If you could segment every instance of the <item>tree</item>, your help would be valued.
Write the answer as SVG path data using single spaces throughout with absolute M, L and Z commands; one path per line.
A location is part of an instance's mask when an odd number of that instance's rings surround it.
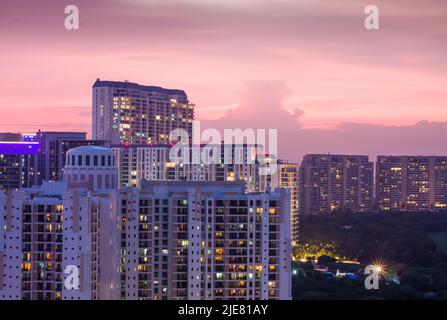
M 318 264 L 324 265 L 326 266 L 332 263 L 336 262 L 336 259 L 327 255 L 323 255 L 319 257 L 318 258 Z

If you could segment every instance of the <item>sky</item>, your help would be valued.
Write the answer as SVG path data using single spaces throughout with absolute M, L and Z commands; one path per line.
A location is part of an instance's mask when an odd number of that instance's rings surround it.
M 293 161 L 300 161 L 303 154 L 310 152 L 318 153 L 379 154 L 414 154 L 447 155 L 447 58 L 447 1 L 443 0 L 242 0 L 95 0 L 45 0 L 33 1 L 16 0 L 2 3 L 0 13 L 0 91 L 2 99 L 0 106 L 0 132 L 34 132 L 38 129 L 91 131 L 91 87 L 96 78 L 111 80 L 127 80 L 142 84 L 184 89 L 196 107 L 196 118 L 203 121 L 203 127 L 230 128 L 278 128 L 280 157 Z M 64 7 L 69 4 L 77 5 L 80 11 L 80 30 L 64 29 Z M 380 29 L 372 31 L 364 28 L 365 6 L 375 4 L 380 9 Z

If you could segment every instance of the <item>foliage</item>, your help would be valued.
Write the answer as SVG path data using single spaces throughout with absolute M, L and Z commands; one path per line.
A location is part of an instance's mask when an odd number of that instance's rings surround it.
M 317 259 L 322 256 L 326 256 L 334 258 L 338 255 L 338 251 L 334 243 L 332 242 L 313 241 L 310 241 L 300 244 L 294 248 L 293 255 L 296 260 L 306 260 L 310 258 Z
M 308 216 L 300 216 L 300 244 L 294 251 L 295 258 L 300 259 L 312 258 L 312 260 L 318 259 L 318 264 L 327 266 L 331 272 L 338 267 L 331 258 L 357 260 L 364 266 L 380 260 L 386 265 L 387 271 L 399 275 L 401 286 L 384 283 L 379 290 L 366 290 L 363 284 L 363 278 L 356 281 L 346 279 L 340 280 L 312 270 L 307 263 L 296 266 L 300 271 L 294 277 L 294 297 L 298 299 L 311 299 L 320 297 L 324 299 L 413 299 L 432 298 L 443 299 L 447 298 L 447 241 L 447 213 L 418 212 L 414 213 L 359 214 L 351 213 L 340 213 L 328 215 Z M 360 267 L 356 265 L 353 269 Z

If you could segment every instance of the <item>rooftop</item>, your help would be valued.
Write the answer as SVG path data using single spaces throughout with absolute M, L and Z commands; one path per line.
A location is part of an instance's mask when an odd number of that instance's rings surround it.
M 93 146 L 88 145 L 84 146 L 81 146 L 73 148 L 68 151 L 68 154 L 72 155 L 73 154 L 88 154 L 93 153 L 110 154 L 113 152 L 110 150 L 112 149 L 99 146 Z
M 105 87 L 124 88 L 128 89 L 128 88 L 150 92 L 154 92 L 171 95 L 182 96 L 185 98 L 187 98 L 186 92 L 184 90 L 172 89 L 168 89 L 156 86 L 147 86 L 136 83 L 125 81 L 103 81 L 98 78 L 93 85 L 93 88 L 100 87 Z

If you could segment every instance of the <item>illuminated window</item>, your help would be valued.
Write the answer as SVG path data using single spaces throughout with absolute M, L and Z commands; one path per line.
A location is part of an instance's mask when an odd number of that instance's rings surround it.
M 189 241 L 187 240 L 182 240 L 181 242 L 181 246 L 186 247 L 190 246 L 189 245 Z

